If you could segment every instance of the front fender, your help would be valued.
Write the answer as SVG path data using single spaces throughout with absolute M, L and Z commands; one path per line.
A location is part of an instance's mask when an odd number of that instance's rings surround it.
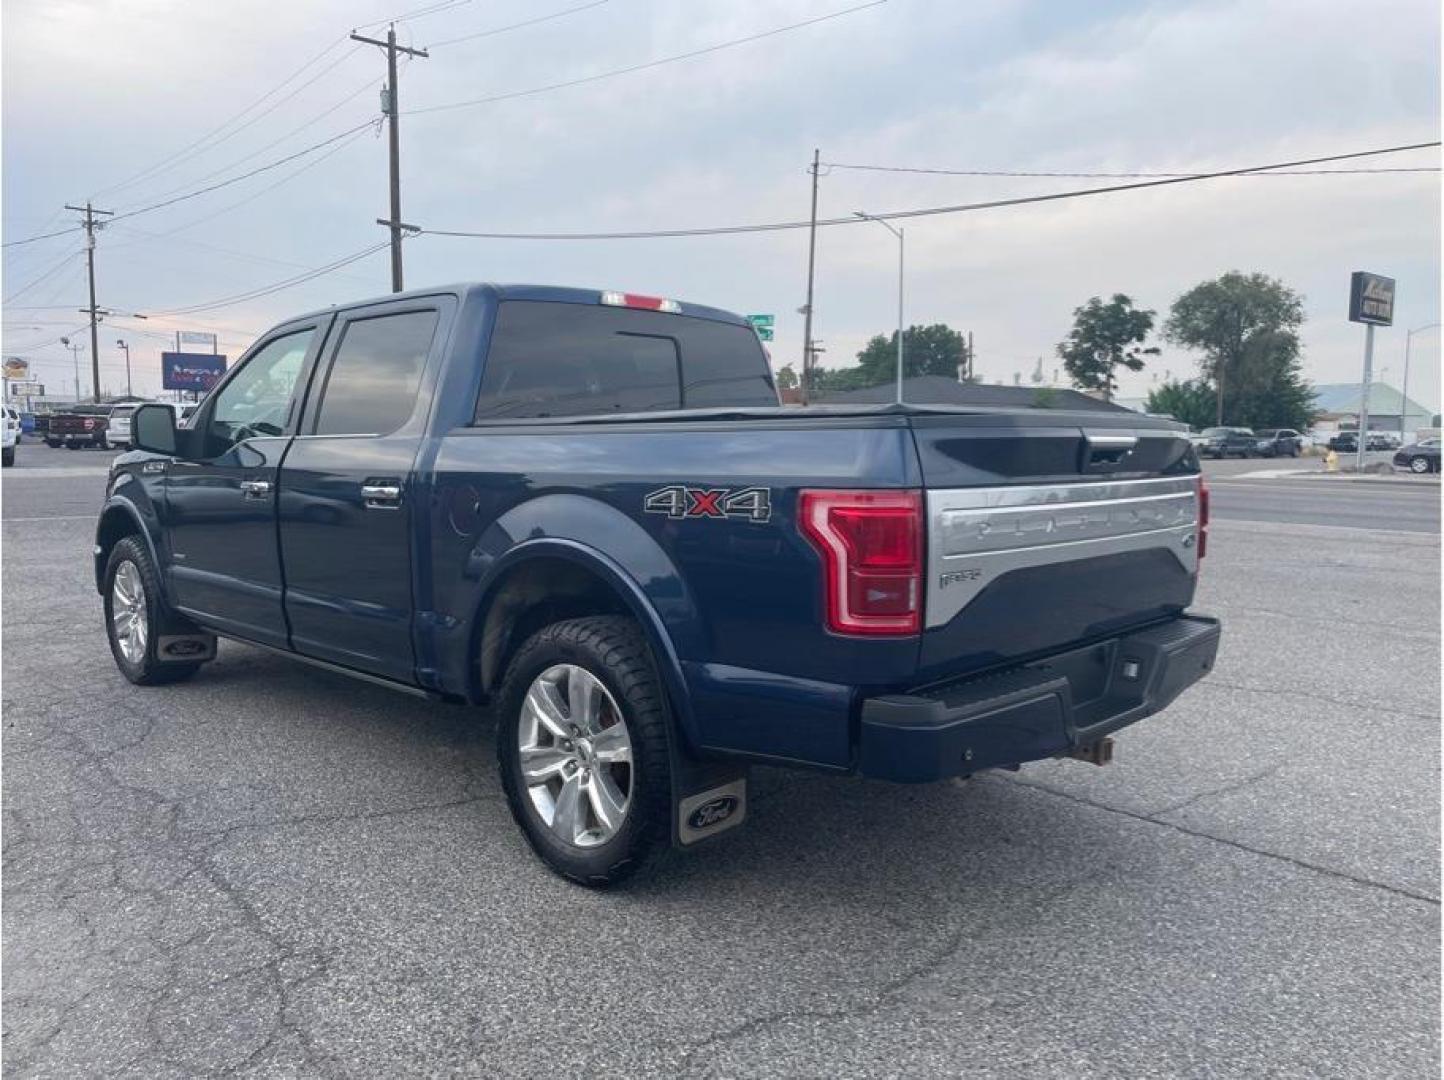
M 163 595 L 166 588 L 166 575 L 159 554 L 160 521 L 152 502 L 137 479 L 129 474 L 121 474 L 104 505 L 97 524 L 93 555 L 95 584 L 98 592 L 103 592 L 105 570 L 113 545 L 126 534 L 139 534 L 146 546 L 153 563 L 157 569 Z M 137 498 L 132 498 L 132 488 Z

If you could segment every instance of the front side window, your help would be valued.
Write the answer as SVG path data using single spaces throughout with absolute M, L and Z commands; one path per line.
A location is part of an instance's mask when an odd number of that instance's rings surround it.
M 436 309 L 358 319 L 345 326 L 321 395 L 314 433 L 384 435 L 395 431 L 413 414 L 422 374 L 440 316 Z
M 250 357 L 217 395 L 207 430 L 210 454 L 218 454 L 246 438 L 283 435 L 288 421 L 294 392 L 314 331 L 309 328 L 276 338 Z

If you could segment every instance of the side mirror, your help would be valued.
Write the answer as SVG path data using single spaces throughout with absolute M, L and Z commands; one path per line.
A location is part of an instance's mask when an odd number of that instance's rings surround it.
M 170 456 L 177 455 L 177 432 L 175 422 L 175 411 L 167 406 L 156 404 L 145 404 L 136 409 L 131 418 L 132 436 L 132 445 L 137 449 Z

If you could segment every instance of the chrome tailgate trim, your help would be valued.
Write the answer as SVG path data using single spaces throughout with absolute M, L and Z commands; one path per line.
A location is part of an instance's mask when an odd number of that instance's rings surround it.
M 947 624 L 998 577 L 1014 570 L 1155 547 L 1169 550 L 1190 574 L 1197 571 L 1198 476 L 1136 480 L 937 490 L 927 491 L 929 526 L 929 577 L 927 589 L 927 627 Z

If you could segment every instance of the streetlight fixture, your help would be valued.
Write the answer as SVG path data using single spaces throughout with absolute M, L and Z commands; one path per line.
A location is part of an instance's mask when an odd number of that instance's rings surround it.
M 126 392 L 128 397 L 132 396 L 129 346 L 123 339 L 117 339 L 116 345 L 124 351 L 126 368 Z
M 81 397 L 80 391 L 79 354 L 85 349 L 83 344 L 72 344 L 68 336 L 60 339 L 62 345 L 63 345 L 72 351 L 74 367 L 75 397 L 76 403 L 80 403 Z
M 1411 344 L 1413 335 L 1441 327 L 1440 323 L 1436 322 L 1406 331 L 1406 346 L 1403 371 L 1400 410 L 1400 434 L 1401 444 L 1407 441 L 1405 429 L 1408 404 L 1407 391 Z
M 896 398 L 898 404 L 903 403 L 904 349 L 904 287 L 905 283 L 904 240 L 903 230 L 893 226 L 883 218 L 876 217 L 861 211 L 854 211 L 854 215 L 860 219 L 875 222 L 883 226 L 897 238 L 899 245 L 898 312 L 897 345 Z

